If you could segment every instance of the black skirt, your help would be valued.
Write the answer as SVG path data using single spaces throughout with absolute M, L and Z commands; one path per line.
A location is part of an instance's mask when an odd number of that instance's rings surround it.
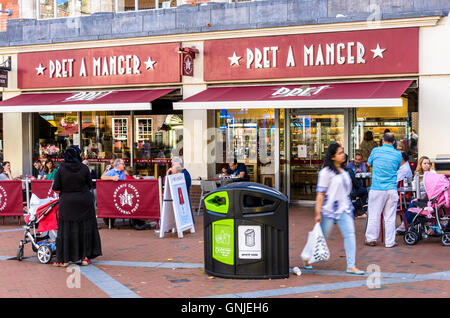
M 58 228 L 56 242 L 56 261 L 60 263 L 76 262 L 86 257 L 92 259 L 98 256 L 102 255 L 100 237 L 96 218 L 90 218 L 80 221 L 67 221 L 60 218 L 58 221 Z

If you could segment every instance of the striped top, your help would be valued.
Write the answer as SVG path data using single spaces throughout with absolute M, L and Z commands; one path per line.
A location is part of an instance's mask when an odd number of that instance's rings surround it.
M 368 162 L 372 167 L 372 179 L 371 190 L 375 190 L 384 191 L 397 189 L 397 172 L 401 165 L 401 153 L 395 149 L 392 145 L 383 145 L 383 146 L 374 148 L 371 153 Z

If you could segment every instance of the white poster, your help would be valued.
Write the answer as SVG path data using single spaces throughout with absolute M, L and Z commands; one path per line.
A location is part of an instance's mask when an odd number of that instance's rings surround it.
M 72 135 L 73 137 L 73 145 L 81 146 L 80 145 L 80 135 L 78 134 L 74 134 Z
M 185 180 L 184 174 L 181 173 L 177 174 L 166 176 L 164 195 L 163 204 L 163 210 L 161 218 L 160 238 L 164 237 L 164 233 L 176 228 L 178 233 L 179 238 L 183 238 L 183 231 L 190 229 L 191 234 L 195 232 L 192 216 L 190 203 Z
M 307 146 L 305 145 L 298 145 L 298 158 L 306 158 L 307 156 Z
M 261 239 L 262 241 L 261 234 L 261 226 L 245 226 L 241 225 L 243 226 L 238 226 L 238 257 L 241 259 L 262 259 L 262 252 L 261 245 L 262 247 Z

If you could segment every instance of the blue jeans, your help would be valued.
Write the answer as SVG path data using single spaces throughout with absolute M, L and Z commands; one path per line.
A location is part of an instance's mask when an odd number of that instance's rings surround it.
M 354 225 L 354 221 L 351 215 L 346 213 L 342 213 L 339 219 L 336 220 L 331 218 L 325 217 L 322 214 L 321 227 L 322 231 L 325 237 L 327 237 L 334 225 L 336 223 L 340 229 L 342 235 L 344 239 L 344 246 L 346 255 L 347 265 L 347 269 L 353 268 L 355 267 L 356 249 L 355 229 Z

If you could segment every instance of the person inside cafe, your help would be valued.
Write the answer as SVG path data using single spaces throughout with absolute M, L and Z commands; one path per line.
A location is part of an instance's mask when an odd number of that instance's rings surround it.
M 230 176 L 238 177 L 244 181 L 249 181 L 249 177 L 247 171 L 247 169 L 244 163 L 239 163 L 238 164 L 237 159 L 234 159 L 233 163 L 229 163 L 228 167 L 227 168 L 223 168 L 222 171 L 225 175 Z
M 348 163 L 347 168 L 347 169 L 351 169 L 355 174 L 358 173 L 367 172 L 366 164 L 363 162 L 363 158 L 361 153 L 356 153 L 355 156 L 354 160 Z
M 45 162 L 44 166 L 44 170 L 45 174 L 43 178 L 45 180 L 54 180 L 56 173 L 58 169 L 54 163 L 52 159 L 47 159 Z
M 379 146 L 382 147 L 384 144 L 384 140 L 382 137 L 380 140 Z M 385 128 L 387 129 L 384 130 L 383 137 L 384 135 L 385 134 L 391 133 L 390 129 Z M 396 150 L 398 147 L 398 145 L 396 140 L 394 140 L 393 148 L 394 147 Z
M 41 161 L 40 160 L 36 160 L 35 162 L 34 160 L 33 167 L 34 167 L 33 172 L 32 174 L 34 178 L 39 179 L 43 179 L 43 178 L 45 174 L 44 168 Z
M 116 159 L 113 164 L 113 168 L 107 171 L 101 176 L 101 180 L 113 180 L 111 181 L 125 180 L 126 176 L 125 171 L 125 164 L 123 160 L 124 159 Z
M 372 131 L 366 131 L 364 135 L 364 138 L 359 147 L 360 151 L 361 154 L 364 162 L 368 162 L 367 161 L 373 148 L 377 147 L 378 145 L 376 141 L 374 140 Z

